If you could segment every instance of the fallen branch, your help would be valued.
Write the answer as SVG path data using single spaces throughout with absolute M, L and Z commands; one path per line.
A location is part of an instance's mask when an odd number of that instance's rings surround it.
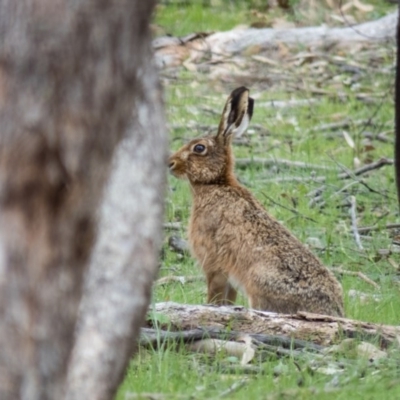
M 162 286 L 168 284 L 177 282 L 182 284 L 183 285 L 187 283 L 200 281 L 204 281 L 205 277 L 200 275 L 198 276 L 169 276 L 163 277 L 158 279 L 155 283 L 156 286 Z
M 164 229 L 175 230 L 180 230 L 182 228 L 182 224 L 179 222 L 168 222 L 163 224 Z
M 312 222 L 316 223 L 316 220 L 313 219 L 300 213 L 300 212 L 293 208 L 291 208 L 277 202 L 269 196 L 264 193 L 265 192 L 260 192 L 262 195 L 272 203 L 278 206 L 291 212 L 295 215 L 305 219 Z
M 318 103 L 321 101 L 318 99 L 312 98 L 314 99 L 291 99 L 286 101 L 278 100 L 273 100 L 266 102 L 257 103 L 257 106 L 261 108 L 263 107 L 280 108 L 289 108 L 294 107 L 309 106 L 313 104 Z
M 376 169 L 378 169 L 384 166 L 389 165 L 393 165 L 394 160 L 385 158 L 382 158 L 377 161 L 363 166 L 355 170 L 351 171 L 346 171 L 339 174 L 338 177 L 340 179 L 345 179 L 350 178 L 354 176 L 359 176 Z
M 375 226 L 359 227 L 358 229 L 359 233 L 364 234 L 370 233 L 370 232 L 374 231 L 378 231 L 382 229 L 388 229 L 388 230 L 392 229 L 396 229 L 400 228 L 400 223 L 390 223 L 383 226 Z
M 240 158 L 236 160 L 236 165 L 239 167 L 247 167 L 251 165 L 255 165 L 259 166 L 266 167 L 277 165 L 281 165 L 286 167 L 290 167 L 316 170 L 337 171 L 337 167 L 323 166 L 325 165 L 312 164 L 300 161 L 293 161 L 285 159 L 268 159 L 253 157 L 255 158 Z M 382 158 L 377 161 L 363 166 L 357 169 L 353 170 L 349 170 L 342 172 L 338 174 L 338 179 L 345 179 L 350 178 L 356 176 L 360 176 L 366 173 L 383 167 L 387 165 L 393 165 L 394 160 L 386 158 Z M 322 180 L 323 176 L 318 178 Z
M 340 28 L 331 28 L 324 26 L 295 28 L 291 29 L 273 29 L 269 28 L 261 29 L 250 28 L 246 29 L 235 29 L 230 31 L 211 34 L 194 34 L 181 38 L 174 38 L 170 37 L 158 38 L 153 41 L 156 62 L 159 67 L 167 67 L 204 62 L 204 60 L 219 61 L 229 58 L 234 54 L 244 53 L 249 47 L 258 48 L 260 52 L 273 49 L 283 44 L 289 46 L 323 47 L 328 45 L 347 46 L 357 42 L 384 42 L 390 40 L 394 40 L 397 23 L 397 13 L 395 12 L 382 18 L 357 25 Z
M 238 381 L 233 383 L 230 387 L 218 395 L 217 398 L 224 398 L 229 396 L 233 393 L 237 391 L 247 384 L 250 381 L 247 379 L 242 379 Z
M 363 280 L 367 283 L 371 285 L 375 288 L 378 289 L 380 288 L 378 284 L 369 278 L 363 273 L 359 271 L 353 271 L 345 270 L 340 267 L 336 267 L 338 268 L 332 268 L 332 272 L 333 271 L 340 274 L 352 276 L 356 276 Z
M 300 161 L 295 161 L 284 159 L 268 159 L 253 157 L 255 158 L 240 158 L 236 160 L 236 165 L 240 167 L 247 167 L 250 165 L 255 165 L 265 167 L 277 165 L 288 167 L 300 168 L 305 169 L 323 170 L 330 171 L 335 171 L 339 170 L 335 167 L 323 166 L 325 165 L 312 164 Z
M 140 345 L 146 347 L 157 348 L 169 343 L 192 343 L 196 341 L 205 339 L 232 340 L 238 340 L 243 336 L 243 332 L 235 331 L 228 331 L 217 328 L 210 328 L 205 327 L 188 330 L 175 332 L 148 328 L 142 328 L 141 332 Z M 306 349 L 310 351 L 318 352 L 322 351 L 324 347 L 307 341 L 294 339 L 288 336 L 260 334 L 246 334 L 251 338 L 265 345 L 275 346 L 279 346 L 285 349 Z
M 188 305 L 169 302 L 155 304 L 153 308 L 154 312 L 163 314 L 168 318 L 170 329 L 175 331 L 184 331 L 196 329 L 200 326 L 206 329 L 217 326 L 237 332 L 255 332 L 265 335 L 283 336 L 315 343 L 324 346 L 331 345 L 344 338 L 359 338 L 376 341 L 384 349 L 394 342 L 400 334 L 400 326 L 391 326 L 371 323 L 336 317 L 301 312 L 295 315 L 290 315 L 250 310 L 239 306 Z
M 296 182 L 300 183 L 305 182 L 312 182 L 321 183 L 326 181 L 326 177 L 325 176 L 305 177 L 288 176 L 284 177 L 271 178 L 263 179 L 256 180 L 258 181 L 266 183 L 273 183 L 292 182 Z

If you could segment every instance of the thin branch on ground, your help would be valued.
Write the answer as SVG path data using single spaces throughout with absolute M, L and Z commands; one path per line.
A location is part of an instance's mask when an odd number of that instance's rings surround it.
M 168 342 L 183 343 L 191 343 L 199 340 L 208 339 L 237 340 L 242 338 L 244 333 L 235 331 L 228 331 L 216 328 L 206 328 L 205 327 L 190 330 L 174 332 L 148 328 L 141 328 L 140 346 L 149 347 L 158 347 Z M 246 334 L 256 341 L 266 346 L 273 346 L 277 348 L 292 350 L 305 350 L 320 353 L 325 347 L 307 341 L 296 339 L 281 335 L 253 334 Z
M 355 276 L 363 280 L 367 283 L 373 286 L 374 288 L 379 289 L 380 287 L 378 284 L 366 276 L 366 275 L 359 271 L 353 271 L 345 270 L 340 267 L 336 267 L 338 268 L 332 268 L 333 271 L 340 274 L 352 276 Z
M 302 214 L 296 210 L 292 208 L 285 206 L 277 202 L 263 192 L 260 192 L 261 194 L 271 202 L 276 205 L 285 209 L 291 212 L 297 216 L 301 217 L 312 222 L 316 223 L 316 220 Z
M 393 165 L 394 160 L 385 158 L 382 158 L 377 161 L 363 166 L 353 171 L 349 170 L 339 174 L 338 177 L 340 179 L 345 179 L 353 177 L 362 175 L 373 170 L 375 170 L 387 165 Z
M 312 182 L 321 183 L 326 181 L 326 177 L 324 176 L 306 177 L 286 176 L 288 177 L 280 177 L 274 178 L 262 179 L 258 180 L 258 181 L 266 183 L 272 183 L 291 182 L 300 182 L 298 183 L 307 182 Z
M 161 286 L 175 282 L 179 282 L 183 285 L 187 283 L 195 282 L 200 281 L 204 281 L 205 277 L 201 275 L 197 276 L 169 276 L 163 277 L 158 279 L 155 283 L 156 286 Z
M 178 230 L 182 229 L 182 224 L 179 222 L 168 222 L 163 224 L 164 229 L 174 230 Z
M 383 226 L 372 226 L 360 227 L 358 228 L 358 232 L 361 234 L 365 234 L 369 233 L 373 231 L 378 231 L 382 229 L 386 229 L 388 230 L 392 229 L 396 229 L 400 228 L 400 223 L 390 223 Z
M 324 165 L 312 164 L 300 161 L 295 161 L 284 159 L 268 159 L 255 157 L 253 158 L 240 158 L 236 160 L 236 165 L 240 167 L 247 167 L 250 165 L 259 165 L 264 167 L 269 166 L 280 165 L 288 167 L 300 168 L 305 169 L 310 169 L 331 171 L 335 171 L 339 170 L 335 167 L 326 166 Z
M 237 391 L 246 385 L 249 381 L 249 380 L 250 379 L 246 378 L 233 383 L 230 387 L 218 395 L 217 398 L 221 398 L 228 397 L 233 393 Z

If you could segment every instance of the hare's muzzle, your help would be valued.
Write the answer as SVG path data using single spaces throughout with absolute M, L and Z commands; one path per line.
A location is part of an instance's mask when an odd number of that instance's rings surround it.
M 176 161 L 172 160 L 171 159 L 168 163 L 168 168 L 169 166 L 170 171 L 173 171 L 176 165 Z

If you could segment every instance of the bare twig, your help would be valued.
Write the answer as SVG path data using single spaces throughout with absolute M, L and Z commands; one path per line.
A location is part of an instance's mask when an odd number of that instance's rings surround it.
M 357 179 L 345 184 L 344 186 L 334 193 L 333 193 L 331 197 L 336 196 L 345 191 L 350 187 L 358 184 L 364 186 L 368 191 L 372 193 L 377 194 L 387 199 L 393 199 L 381 190 L 375 190 L 362 179 L 360 179 L 354 178 Z
M 378 231 L 382 229 L 396 229 L 400 228 L 400 223 L 390 223 L 383 226 L 375 226 L 359 227 L 358 230 L 360 234 L 366 234 L 372 231 Z
M 296 210 L 292 208 L 285 206 L 284 205 L 277 202 L 273 199 L 267 195 L 263 192 L 260 192 L 261 194 L 271 202 L 276 205 L 281 207 L 291 212 L 296 215 L 301 217 L 305 219 L 315 223 L 316 221 L 313 219 L 302 214 Z
M 147 347 L 157 347 L 167 342 L 184 343 L 190 343 L 207 338 L 213 339 L 236 340 L 243 338 L 243 332 L 231 331 L 229 332 L 225 330 L 216 328 L 206 328 L 204 327 L 190 330 L 174 332 L 147 328 L 142 328 L 141 332 L 140 345 Z M 310 342 L 298 339 L 294 339 L 287 336 L 279 335 L 257 334 L 247 334 L 257 342 L 262 343 L 263 345 L 292 350 L 305 350 L 315 352 L 321 352 L 325 347 Z
M 363 137 L 373 140 L 376 140 L 385 143 L 394 143 L 394 140 L 391 138 L 387 137 L 387 133 L 391 132 L 393 131 L 387 131 L 376 134 L 375 134 L 371 132 L 364 132 L 362 133 Z
M 315 182 L 319 183 L 327 181 L 325 176 L 305 177 L 287 176 L 285 177 L 281 177 L 266 179 L 260 179 L 259 181 L 267 183 L 271 183 L 292 182 L 300 182 L 298 183 L 305 182 Z
M 217 398 L 221 398 L 228 397 L 234 392 L 235 392 L 244 386 L 249 382 L 249 379 L 245 378 L 247 379 L 242 379 L 238 381 L 233 383 L 230 387 L 218 395 Z
M 256 164 L 262 166 L 267 166 L 282 165 L 282 166 L 298 168 L 320 170 L 333 171 L 337 171 L 337 167 L 333 167 L 315 164 L 306 163 L 301 161 L 295 161 L 284 159 L 268 159 L 253 157 L 255 158 L 241 158 L 236 160 L 236 165 L 240 167 L 246 167 L 252 164 Z
M 158 279 L 155 283 L 156 286 L 162 286 L 170 283 L 177 282 L 183 284 L 189 283 L 191 282 L 202 281 L 205 279 L 204 276 L 200 275 L 198 276 L 169 276 L 163 277 Z
M 340 179 L 345 179 L 356 176 L 359 176 L 373 170 L 378 169 L 386 165 L 393 165 L 393 159 L 382 158 L 381 159 L 373 163 L 368 164 L 357 169 L 352 171 L 349 170 L 339 174 L 338 177 Z
M 318 125 L 311 129 L 310 128 L 310 132 L 336 131 L 339 130 L 357 126 L 374 126 L 374 123 L 370 120 L 357 120 L 345 119 L 338 122 L 330 123 L 326 123 Z M 384 135 L 380 138 L 379 136 L 383 134 L 374 135 L 370 133 L 364 132 L 363 136 L 373 139 L 381 139 L 385 140 Z M 339 131 L 341 132 L 336 133 L 341 136 L 343 132 Z
M 227 374 L 231 374 L 238 375 L 236 374 L 257 375 L 262 375 L 266 374 L 266 370 L 263 368 L 259 366 L 253 365 L 243 365 L 235 364 L 219 363 L 216 367 L 212 366 L 212 370 L 216 370 L 219 373 Z
M 163 393 L 143 392 L 126 392 L 124 398 L 124 400 L 167 400 L 171 399 L 171 396 Z M 174 393 L 173 398 L 176 399 L 188 399 L 188 396 L 182 394 Z
M 343 275 L 356 276 L 359 278 L 363 280 L 367 283 L 378 289 L 379 289 L 379 285 L 375 282 L 366 276 L 366 275 L 359 271 L 353 271 L 345 270 L 340 267 L 336 267 L 338 268 L 332 268 L 333 271 Z
M 352 121 L 349 119 L 345 119 L 345 120 L 337 122 L 331 123 L 326 123 L 318 125 L 309 130 L 311 132 L 332 131 L 340 129 L 346 129 L 353 125 L 356 121 Z
M 357 226 L 356 207 L 356 200 L 355 196 L 350 196 L 350 201 L 351 205 L 350 210 L 352 226 L 353 235 L 357 245 L 360 250 L 363 250 L 363 248 L 358 230 Z
M 163 224 L 164 229 L 175 230 L 180 230 L 182 228 L 182 224 L 179 222 L 168 222 Z
M 291 99 L 287 101 L 273 100 L 266 102 L 258 103 L 258 106 L 261 107 L 283 108 L 291 107 L 308 106 L 320 102 L 320 100 L 315 98 L 312 98 L 308 99 Z

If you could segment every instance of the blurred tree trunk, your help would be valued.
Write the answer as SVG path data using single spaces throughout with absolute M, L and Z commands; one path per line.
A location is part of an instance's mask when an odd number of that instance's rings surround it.
M 121 144 L 105 195 L 99 228 L 99 236 L 92 257 L 83 297 L 74 350 L 69 369 L 67 398 L 71 400 L 92 399 L 111 399 L 123 376 L 125 369 L 134 349 L 150 298 L 152 283 L 158 268 L 158 254 L 153 250 L 159 247 L 162 229 L 161 222 L 163 200 L 160 191 L 164 186 L 164 174 L 166 162 L 166 146 L 165 123 L 163 119 L 156 70 L 151 64 L 151 56 L 150 51 L 142 61 L 148 65 L 143 74 L 140 84 L 140 96 L 135 103 L 133 120 L 126 138 Z
M 73 342 L 73 336 L 84 273 L 95 235 L 95 214 L 109 170 L 114 149 L 126 131 L 135 106 L 137 118 L 145 119 L 149 115 L 141 115 L 140 99 L 160 101 L 156 92 L 146 96 L 146 72 L 149 55 L 150 40 L 148 28 L 154 1 L 127 0 L 0 0 L 0 316 L 0 399 L 62 399 L 66 370 Z M 142 269 L 154 267 L 156 247 L 159 243 L 157 230 L 160 224 L 161 208 L 151 196 L 141 210 L 143 229 L 147 229 L 145 247 L 138 251 L 137 260 L 142 259 Z M 146 181 L 148 185 L 159 185 L 147 192 L 154 194 L 162 188 L 161 172 L 154 170 L 156 178 Z M 141 159 L 144 172 L 160 166 L 161 160 Z M 141 308 L 137 314 L 142 315 L 149 294 L 139 291 Z M 139 143 L 161 137 L 161 132 L 149 132 L 146 139 L 140 134 Z M 154 154 L 163 155 L 166 142 L 160 138 Z M 138 279 L 149 280 L 154 275 L 151 271 Z M 150 116 L 163 122 L 162 114 Z

